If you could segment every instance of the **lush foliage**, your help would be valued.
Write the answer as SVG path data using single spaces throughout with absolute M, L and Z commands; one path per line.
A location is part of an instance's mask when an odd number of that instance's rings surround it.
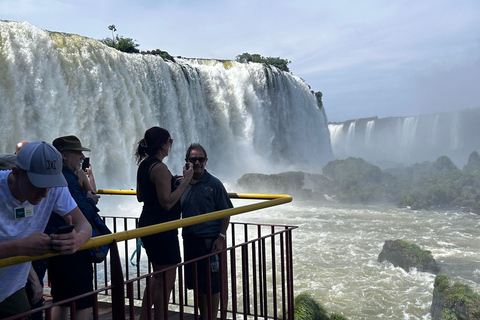
M 336 160 L 329 163 L 323 168 L 323 175 L 335 183 L 335 190 L 334 194 L 339 201 L 350 203 L 369 203 L 382 201 L 395 203 L 403 207 L 410 207 L 414 209 L 419 209 L 435 207 L 464 207 L 476 211 L 480 211 L 480 157 L 477 152 L 473 152 L 463 170 L 458 169 L 448 157 L 444 156 L 439 157 L 435 162 L 418 163 L 406 168 L 398 168 L 382 171 L 376 166 L 370 164 L 359 158 L 349 158 L 345 160 Z
M 254 54 L 244 53 L 236 56 L 236 61 L 243 63 L 253 62 L 256 63 L 263 63 L 274 66 L 284 71 L 289 72 L 288 64 L 292 62 L 291 61 L 277 57 L 264 57 L 258 54 Z
M 332 314 L 329 318 L 327 311 L 318 303 L 314 299 L 310 294 L 306 293 L 301 293 L 295 298 L 294 305 L 294 319 L 297 320 L 348 320 L 344 316 L 336 314 Z
M 121 36 L 117 36 L 113 38 L 106 38 L 99 40 L 101 42 L 108 46 L 116 49 L 123 52 L 130 53 L 137 53 L 141 52 L 136 48 L 140 46 L 139 45 L 136 41 L 131 38 Z
M 161 49 L 157 49 L 150 51 L 151 50 L 145 51 L 141 51 L 142 54 L 147 54 L 156 55 L 162 57 L 166 62 L 167 60 L 170 61 L 175 62 L 175 60 L 168 52 L 160 50 Z
M 436 277 L 434 286 L 444 297 L 444 308 L 442 314 L 442 319 L 480 319 L 480 295 L 476 293 L 467 285 L 459 283 L 452 283 L 446 275 L 443 274 Z

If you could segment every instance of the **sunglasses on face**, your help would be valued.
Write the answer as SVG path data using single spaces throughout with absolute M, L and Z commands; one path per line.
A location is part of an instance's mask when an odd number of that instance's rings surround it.
M 198 161 L 200 163 L 204 163 L 206 159 L 205 157 L 193 157 L 186 159 L 193 164 L 194 164 Z

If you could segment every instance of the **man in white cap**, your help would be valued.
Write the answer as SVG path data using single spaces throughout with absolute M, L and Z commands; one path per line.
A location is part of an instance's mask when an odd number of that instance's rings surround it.
M 74 253 L 90 239 L 92 233 L 90 225 L 72 198 L 68 189 L 66 181 L 62 173 L 62 156 L 51 144 L 41 141 L 35 141 L 24 146 L 17 154 L 16 165 L 12 170 L 0 171 L 0 259 L 17 256 L 36 256 L 49 253 L 70 254 Z M 29 310 L 30 306 L 25 291 L 25 286 L 29 272 L 31 263 L 27 262 L 11 266 L 0 268 L 0 318 L 18 314 Z M 74 225 L 75 229 L 71 233 L 47 235 L 43 233 L 52 211 L 58 213 L 65 220 L 67 225 Z

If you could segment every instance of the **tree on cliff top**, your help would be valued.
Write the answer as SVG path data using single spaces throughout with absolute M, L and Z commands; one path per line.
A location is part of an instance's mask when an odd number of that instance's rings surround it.
M 258 54 L 254 54 L 244 53 L 236 56 L 236 60 L 237 62 L 246 63 L 250 62 L 259 63 L 264 63 L 270 65 L 272 65 L 284 71 L 288 72 L 290 71 L 287 65 L 292 62 L 287 59 L 283 59 L 278 57 L 264 57 Z

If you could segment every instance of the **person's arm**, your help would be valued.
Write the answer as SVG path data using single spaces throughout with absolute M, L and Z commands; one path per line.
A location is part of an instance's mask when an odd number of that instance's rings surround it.
M 230 220 L 230 216 L 223 218 L 221 220 L 220 232 L 217 238 L 214 242 L 212 246 L 212 252 L 220 251 L 224 248 L 224 244 L 226 239 L 226 232 L 228 228 Z
M 177 188 L 171 193 L 171 180 L 172 176 L 165 164 L 161 163 L 152 169 L 150 176 L 156 187 L 156 191 L 159 202 L 163 209 L 168 210 L 172 208 L 178 201 L 182 195 L 191 180 L 193 176 L 193 170 L 192 166 L 187 170 L 184 169 L 184 179 Z
M 52 244 L 51 238 L 46 234 L 42 232 L 38 232 L 28 236 L 28 237 L 16 240 L 4 242 L 0 242 L 0 259 L 12 257 L 17 256 L 36 256 L 43 255 L 49 253 L 53 253 Z
M 91 238 L 92 232 L 91 226 L 90 224 L 77 206 L 71 211 L 65 215 L 63 217 L 67 225 L 75 224 L 75 228 L 72 232 L 63 234 L 54 234 L 50 235 L 52 242 L 53 249 L 60 254 L 70 254 L 74 253 L 81 247 Z
M 93 189 L 93 192 L 96 192 L 96 186 L 95 179 L 93 174 L 92 167 L 90 164 L 88 168 L 86 168 L 86 175 L 88 178 L 89 183 Z
M 30 269 L 28 277 L 28 281 L 30 284 L 32 289 L 33 295 L 30 300 L 31 303 L 35 304 L 41 300 L 43 296 L 43 287 L 41 284 L 37 274 L 32 265 Z

